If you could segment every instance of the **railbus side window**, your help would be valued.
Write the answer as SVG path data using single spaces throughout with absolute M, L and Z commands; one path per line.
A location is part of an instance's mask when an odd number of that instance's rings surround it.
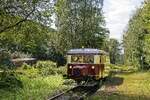
M 106 60 L 105 55 L 100 55 L 100 63 L 103 64 L 104 64 Z
M 95 55 L 94 58 L 94 64 L 99 64 L 100 62 L 99 63 L 100 59 L 100 56 L 99 55 Z
M 100 56 L 100 63 L 101 65 L 102 61 L 101 59 L 102 59 L 100 54 L 99 58 Z
M 67 58 L 67 63 L 71 63 L 71 55 L 68 55 Z

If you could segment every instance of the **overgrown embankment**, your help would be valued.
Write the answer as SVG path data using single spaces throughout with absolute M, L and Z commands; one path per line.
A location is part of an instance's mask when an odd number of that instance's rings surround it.
M 0 96 L 1 100 L 13 100 L 11 99 L 18 100 L 43 100 L 47 98 L 48 98 L 48 96 L 56 90 L 67 88 L 63 84 L 64 80 L 63 79 L 62 74 L 65 73 L 65 67 L 63 67 L 57 68 L 55 63 L 48 61 L 41 61 L 34 65 L 32 66 L 25 64 L 15 70 L 11 71 L 10 70 L 4 73 L 1 72 L 0 89 Z

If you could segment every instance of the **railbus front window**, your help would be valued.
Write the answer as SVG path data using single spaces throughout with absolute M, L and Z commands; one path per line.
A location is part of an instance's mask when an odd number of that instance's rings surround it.
M 71 63 L 94 63 L 94 56 L 92 55 L 72 55 L 71 58 Z

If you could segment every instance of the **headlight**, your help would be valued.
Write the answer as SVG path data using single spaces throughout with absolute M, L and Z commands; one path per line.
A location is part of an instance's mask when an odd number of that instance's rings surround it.
M 93 69 L 95 69 L 95 66 L 90 67 Z
M 69 66 L 70 69 L 72 69 L 72 66 Z

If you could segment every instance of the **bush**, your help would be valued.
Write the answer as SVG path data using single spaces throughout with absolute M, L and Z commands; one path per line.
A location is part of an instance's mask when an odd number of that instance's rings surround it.
M 39 75 L 44 76 L 52 75 L 61 74 L 62 75 L 66 73 L 66 67 L 61 67 L 57 68 L 57 67 L 56 63 L 55 63 L 51 61 L 38 61 L 37 64 L 36 64 L 32 66 L 25 63 L 22 65 L 22 67 L 24 70 L 25 74 L 29 77 L 30 76 L 31 77 L 35 77 Z
M 29 78 L 35 78 L 39 76 L 39 70 L 33 67 L 29 68 L 25 70 L 24 70 L 23 74 Z
M 12 59 L 21 58 L 31 58 L 32 56 L 33 55 L 26 53 L 28 54 L 26 54 L 22 52 L 20 52 L 16 51 L 12 53 L 11 56 Z
M 25 70 L 29 69 L 33 66 L 28 65 L 27 63 L 23 63 L 22 68 Z
M 112 71 L 125 72 L 136 72 L 138 69 L 136 67 L 124 65 L 117 65 L 111 64 L 107 64 L 107 66 L 109 66 L 111 70 Z
M 3 50 L 1 50 L 0 53 L 0 68 L 5 70 L 9 68 L 12 68 L 13 66 L 13 64 L 10 59 L 10 55 L 9 51 Z
M 28 77 L 29 78 L 35 78 L 39 76 L 39 70 L 33 66 L 29 65 L 25 63 L 24 62 L 20 69 L 21 73 L 22 74 Z
M 62 75 L 66 74 L 67 70 L 66 66 L 60 66 L 60 67 L 56 69 L 57 74 L 62 74 Z
M 0 89 L 13 90 L 11 91 L 18 89 L 18 88 L 22 88 L 23 87 L 22 82 L 18 79 L 17 75 L 13 72 L 3 72 L 1 76 L 0 85 Z
M 33 56 L 31 54 L 20 52 L 16 51 L 12 53 L 11 56 L 12 59 L 21 58 L 31 58 Z
M 55 68 L 57 68 L 56 65 L 56 63 L 49 61 L 41 61 L 37 62 L 38 63 L 34 66 L 39 70 L 39 73 L 43 76 L 52 75 L 56 74 Z
M 56 68 L 57 66 L 55 62 L 49 61 L 38 61 L 35 67 L 41 69 L 39 68 L 51 67 Z

